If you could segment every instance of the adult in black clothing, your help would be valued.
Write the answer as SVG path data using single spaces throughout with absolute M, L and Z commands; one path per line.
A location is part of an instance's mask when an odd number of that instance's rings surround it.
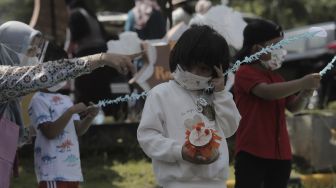
M 107 51 L 106 38 L 106 33 L 102 25 L 98 20 L 94 12 L 89 9 L 88 8 L 83 0 L 65 0 L 66 2 L 69 13 L 69 22 L 68 26 L 70 30 L 70 42 L 68 52 L 75 57 L 79 57 Z M 115 98 L 116 96 L 111 94 L 110 84 L 117 79 L 124 82 L 124 78 L 113 69 L 108 67 L 100 68 L 94 71 L 89 75 L 84 75 L 75 79 L 75 101 L 87 103 L 92 102 L 97 102 L 102 99 L 109 98 Z M 117 111 L 120 110 L 120 105 L 116 106 L 114 105 L 110 105 L 103 108 L 105 114 L 110 115 L 116 115 Z

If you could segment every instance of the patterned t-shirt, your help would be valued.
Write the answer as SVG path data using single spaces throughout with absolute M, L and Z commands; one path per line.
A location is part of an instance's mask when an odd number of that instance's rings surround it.
M 53 139 L 48 139 L 44 136 L 39 128 L 39 125 L 45 122 L 53 122 L 59 118 L 66 110 L 70 108 L 73 104 L 69 97 L 61 94 L 37 92 L 33 97 L 29 107 L 29 115 L 37 134 L 36 137 L 34 151 L 35 171 L 38 182 L 43 181 L 83 181 L 80 162 L 79 148 L 78 139 L 74 123 L 75 120 L 79 120 L 78 114 L 73 115 L 65 128 L 60 135 Z

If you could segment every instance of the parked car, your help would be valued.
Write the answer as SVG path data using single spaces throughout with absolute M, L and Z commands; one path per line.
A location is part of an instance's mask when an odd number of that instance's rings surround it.
M 336 22 L 326 22 L 292 29 L 288 30 L 285 30 L 285 37 L 289 37 L 294 35 L 301 34 L 308 31 L 310 27 L 320 27 L 324 28 L 327 32 L 328 36 L 325 38 L 315 37 L 304 40 L 298 40 L 284 47 L 288 50 L 288 54 L 285 59 L 283 66 L 280 71 L 280 72 L 285 78 L 289 80 L 301 77 L 309 73 L 318 72 L 324 68 L 332 59 L 335 54 L 336 56 Z M 326 106 L 330 101 L 336 100 L 336 70 L 334 69 L 326 73 L 321 82 L 321 86 L 318 91 L 318 101 L 316 107 L 322 108 Z
M 124 30 L 124 25 L 127 19 L 127 13 L 119 12 L 104 11 L 102 12 L 98 12 L 97 14 L 97 18 L 103 25 L 108 35 L 108 39 L 112 39 L 114 40 L 118 38 L 119 33 L 123 32 Z

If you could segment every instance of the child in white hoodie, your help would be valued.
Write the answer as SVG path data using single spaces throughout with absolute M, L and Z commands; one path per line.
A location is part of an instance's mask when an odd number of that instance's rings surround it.
M 227 144 L 225 139 L 233 135 L 237 129 L 240 119 L 240 115 L 233 100 L 232 95 L 228 91 L 224 90 L 225 82 L 223 71 L 229 68 L 229 55 L 228 46 L 226 40 L 210 27 L 206 26 L 191 26 L 181 37 L 173 49 L 170 56 L 170 68 L 173 73 L 173 80 L 159 85 L 153 88 L 148 95 L 143 112 L 137 135 L 140 145 L 146 154 L 152 159 L 155 175 L 158 182 L 164 188 L 225 188 L 229 169 L 229 158 Z M 223 138 L 220 142 L 218 151 L 208 158 L 197 154 L 191 157 L 190 147 L 187 147 L 186 140 L 186 131 L 192 129 L 192 127 L 201 123 L 206 127 L 217 131 L 217 135 Z

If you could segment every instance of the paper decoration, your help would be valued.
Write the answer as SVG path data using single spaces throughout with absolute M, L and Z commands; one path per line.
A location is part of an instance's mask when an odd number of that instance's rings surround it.
M 185 146 L 187 147 L 188 151 L 188 155 L 193 158 L 197 156 L 201 156 L 205 158 L 207 160 L 209 160 L 215 157 L 214 155 L 218 154 L 218 149 L 220 145 L 221 137 L 217 135 L 217 131 L 213 129 L 207 128 L 205 126 L 203 122 L 200 122 L 193 126 L 193 129 L 191 130 L 188 129 L 186 132 L 186 139 Z

